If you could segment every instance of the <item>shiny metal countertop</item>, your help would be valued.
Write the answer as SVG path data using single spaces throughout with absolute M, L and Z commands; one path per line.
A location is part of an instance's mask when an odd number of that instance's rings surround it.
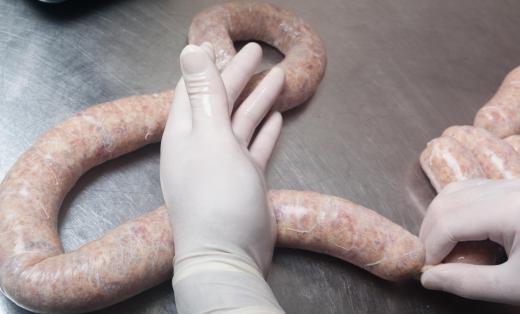
M 294 11 L 311 23 L 324 40 L 328 51 L 328 65 L 325 77 L 317 93 L 307 104 L 286 114 L 283 134 L 268 171 L 270 187 L 317 191 L 344 197 L 371 208 L 417 234 L 425 208 L 434 194 L 418 164 L 418 157 L 425 144 L 450 125 L 471 123 L 476 110 L 493 94 L 507 72 L 520 63 L 520 43 L 517 39 L 520 26 L 520 2 L 479 0 L 439 1 L 428 0 L 368 1 L 342 0 L 278 0 L 274 2 Z M 44 131 L 76 112 L 94 104 L 130 95 L 154 92 L 173 87 L 179 75 L 178 55 L 186 42 L 187 31 L 193 14 L 216 1 L 134 0 L 73 0 L 61 6 L 45 5 L 32 0 L 0 1 L 0 179 L 15 161 Z M 467 300 L 439 292 L 426 291 L 416 282 L 394 284 L 383 281 L 353 266 L 330 257 L 296 250 L 277 249 L 269 281 L 282 306 L 290 313 L 507 313 L 515 310 L 505 306 Z M 155 144 L 96 168 L 83 177 L 64 202 L 59 229 L 66 250 L 74 249 L 122 223 L 162 204 L 159 180 L 159 145 Z M 170 282 L 166 283 L 98 313 L 176 313 Z M 0 302 L 0 313 L 26 313 L 2 296 Z M 265 67 L 282 57 L 273 50 L 266 49 Z

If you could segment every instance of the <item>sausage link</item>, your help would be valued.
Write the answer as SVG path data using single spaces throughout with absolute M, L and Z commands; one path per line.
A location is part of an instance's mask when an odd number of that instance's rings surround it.
M 233 45 L 233 41 L 249 40 L 253 39 L 264 42 L 276 48 L 286 56 L 278 66 L 284 69 L 286 79 L 281 93 L 274 106 L 275 110 L 285 111 L 302 103 L 314 94 L 323 77 L 326 65 L 326 54 L 324 46 L 319 36 L 303 19 L 288 11 L 271 4 L 265 3 L 237 1 L 211 7 L 196 15 L 190 28 L 188 37 L 190 43 L 199 45 L 206 41 L 213 43 L 217 59 L 217 67 L 222 68 L 229 62 L 236 52 Z M 254 76 L 245 88 L 239 101 L 249 94 L 265 75 L 267 70 Z
M 418 238 L 396 224 L 371 210 L 344 199 L 314 192 L 308 192 L 281 190 L 272 190 L 269 195 L 274 207 L 278 226 L 278 234 L 277 245 L 285 247 L 303 249 L 326 254 L 342 259 L 362 268 L 386 280 L 395 281 L 410 278 L 419 273 L 424 263 L 424 249 Z
M 439 192 L 450 183 L 475 178 L 485 178 L 485 175 L 478 162 L 471 152 L 456 140 L 450 137 L 443 136 L 433 140 L 428 143 L 426 148 L 422 153 L 420 157 L 420 163 L 423 170 L 438 193 Z
M 130 97 L 91 107 L 58 125 L 40 137 L 36 143 L 19 158 L 0 185 L 0 233 L 4 237 L 0 244 L 0 288 L 6 296 L 22 307 L 39 312 L 83 312 L 102 308 L 121 301 L 171 278 L 174 246 L 165 208 L 157 209 L 117 227 L 98 239 L 70 252 L 64 252 L 57 230 L 57 219 L 60 206 L 66 194 L 84 172 L 103 162 L 160 140 L 173 94 L 171 90 L 156 94 Z M 339 198 L 309 192 L 287 191 L 272 191 L 270 195 L 279 224 L 278 243 L 290 247 L 307 249 L 332 255 L 353 263 L 385 279 L 396 280 L 414 276 L 424 263 L 424 249 L 416 237 L 373 211 Z M 190 28 L 190 43 L 211 42 L 216 49 L 216 62 L 222 68 L 235 52 L 231 40 L 256 39 L 265 41 L 282 51 L 286 56 L 280 65 L 286 72 L 285 86 L 277 105 L 279 110 L 284 111 L 302 103 L 314 93 L 323 76 L 326 60 L 323 44 L 315 32 L 300 18 L 273 5 L 237 2 L 213 7 L 197 16 Z M 258 82 L 262 74 L 253 79 Z
M 64 253 L 57 230 L 57 216 L 63 198 L 83 172 L 100 163 L 160 139 L 172 97 L 172 91 L 159 94 L 131 97 L 91 107 L 48 131 L 21 157 L 9 172 L 0 186 L 0 231 L 4 241 L 0 241 L 0 286 L 4 294 L 22 307 L 39 312 L 79 312 L 95 310 L 119 302 L 168 279 L 172 273 L 173 242 L 165 209 L 161 208 L 124 224 L 109 232 L 99 239 L 71 252 Z M 332 255 L 356 264 L 385 279 L 395 280 L 411 276 L 422 266 L 424 255 L 423 248 L 416 237 L 374 212 L 342 199 L 308 192 L 284 191 L 272 191 L 271 197 L 279 222 L 278 241 L 285 246 L 307 249 Z M 316 223 L 316 228 L 308 233 L 302 228 L 309 223 Z
M 0 243 L 0 286 L 4 294 L 20 306 L 39 312 L 76 312 L 97 309 L 112 304 L 149 288 L 164 280 L 171 271 L 172 244 L 171 235 L 157 225 L 168 224 L 166 217 L 146 216 L 134 222 L 120 226 L 99 240 L 90 243 L 73 252 L 64 253 L 57 229 L 57 219 L 60 206 L 66 194 L 82 174 L 92 167 L 107 160 L 160 140 L 173 94 L 171 91 L 159 94 L 131 97 L 92 107 L 74 116 L 45 133 L 30 149 L 23 154 L 7 174 L 0 186 L 0 233 L 4 239 Z
M 423 170 L 438 193 L 444 188 L 444 187 L 453 182 L 486 177 L 478 161 L 470 151 L 455 139 L 447 136 L 442 136 L 429 142 L 426 149 L 422 153 L 420 157 L 420 162 Z M 443 262 L 451 263 L 456 262 L 483 265 L 495 264 L 499 259 L 501 251 L 500 247 L 496 244 L 490 241 L 469 241 L 457 244 Z
M 474 126 L 485 129 L 500 138 L 503 138 L 520 132 L 520 67 L 517 67 L 507 75 L 496 93 L 477 113 L 474 122 Z
M 454 138 L 470 150 L 479 162 L 487 178 L 494 179 L 508 179 L 520 177 L 520 155 L 506 142 L 501 140 L 489 132 L 483 129 L 470 126 L 452 126 L 444 131 L 443 136 L 448 136 Z

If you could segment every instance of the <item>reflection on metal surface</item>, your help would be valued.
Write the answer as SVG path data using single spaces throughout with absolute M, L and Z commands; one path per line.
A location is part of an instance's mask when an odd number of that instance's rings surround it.
M 38 0 L 38 1 L 46 3 L 61 3 L 67 0 Z

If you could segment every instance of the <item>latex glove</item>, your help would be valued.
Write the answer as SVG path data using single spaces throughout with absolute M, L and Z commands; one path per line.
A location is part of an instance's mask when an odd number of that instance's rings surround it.
M 421 278 L 422 285 L 429 289 L 441 290 L 459 295 L 466 298 L 514 304 L 520 304 L 520 236 L 520 180 L 490 180 L 481 179 L 458 182 L 448 185 L 433 201 L 429 207 L 420 231 L 420 238 L 426 246 L 426 265 L 438 265 L 432 267 L 427 267 Z M 439 264 L 459 241 L 486 240 L 487 238 L 503 246 L 508 256 L 507 262 L 499 265 L 475 265 L 456 263 Z
M 259 128 L 256 138 L 251 142 L 253 133 L 269 110 L 281 90 L 284 80 L 284 72 L 279 68 L 274 68 L 235 112 L 232 118 L 233 104 L 261 60 L 261 48 L 256 44 L 247 44 L 235 57 L 220 75 L 214 64 L 211 45 L 205 44 L 200 47 L 189 44 L 182 52 L 180 58 L 183 77 L 176 87 L 173 105 L 164 132 L 161 149 L 161 182 L 163 193 L 169 212 L 175 243 L 174 275 L 173 282 L 178 313 L 283 313 L 264 278 L 271 263 L 276 233 L 276 221 L 267 196 L 264 171 L 280 133 L 282 122 L 281 113 L 273 112 Z

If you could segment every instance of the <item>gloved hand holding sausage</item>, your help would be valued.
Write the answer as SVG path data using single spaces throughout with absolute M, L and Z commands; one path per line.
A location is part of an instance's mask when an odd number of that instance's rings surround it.
M 446 291 L 468 298 L 515 304 L 520 304 L 519 281 L 518 233 L 520 229 L 518 203 L 520 196 L 520 138 L 518 126 L 519 118 L 518 104 L 519 90 L 518 86 L 519 68 L 508 74 L 497 92 L 487 104 L 480 109 L 475 118 L 474 126 L 454 126 L 445 130 L 442 136 L 431 141 L 421 155 L 421 166 L 439 194 L 430 205 L 421 228 L 420 237 L 425 246 L 426 254 L 426 262 L 421 279 L 422 283 L 426 288 Z M 500 245 L 507 255 L 507 262 L 501 263 Z
M 178 313 L 209 313 L 234 310 L 238 313 L 283 313 L 264 278 L 271 262 L 276 235 L 276 222 L 273 210 L 268 198 L 264 175 L 264 169 L 280 133 L 282 121 L 280 113 L 272 112 L 259 129 L 257 136 L 251 141 L 253 133 L 269 111 L 281 90 L 284 80 L 284 70 L 276 67 L 271 70 L 232 116 L 233 104 L 261 61 L 261 48 L 256 44 L 247 44 L 220 75 L 214 63 L 214 53 L 211 45 L 205 44 L 201 46 L 189 45 L 183 51 L 180 58 L 183 77 L 178 84 L 171 112 L 166 125 L 161 147 L 161 179 L 163 194 L 169 211 L 176 249 L 173 284 Z
M 426 288 L 447 291 L 467 298 L 515 304 L 520 304 L 520 212 L 519 208 L 520 194 L 520 179 L 503 180 L 473 179 L 450 184 L 443 190 L 439 194 L 430 205 L 420 231 L 420 238 L 425 245 L 426 253 L 426 264 L 437 266 L 427 267 L 421 278 L 421 282 Z M 476 265 L 464 263 L 449 263 L 437 265 L 442 261 L 458 242 L 482 240 L 490 239 L 504 248 L 508 256 L 508 260 L 504 263 L 497 265 Z

